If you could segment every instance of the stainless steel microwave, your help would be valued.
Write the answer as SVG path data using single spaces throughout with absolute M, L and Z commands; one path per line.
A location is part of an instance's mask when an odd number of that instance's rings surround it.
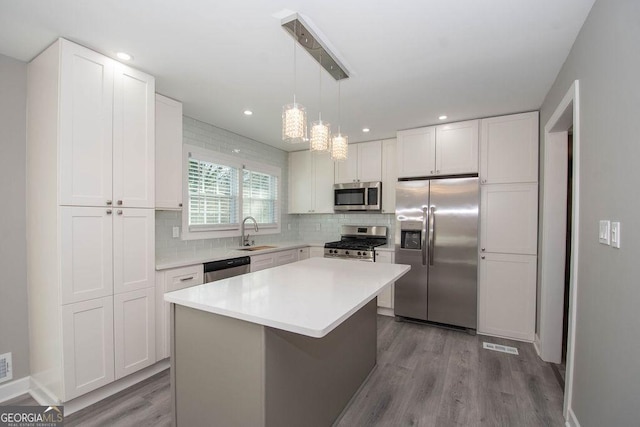
M 381 182 L 356 182 L 356 183 L 334 184 L 334 211 L 377 211 L 381 210 L 382 197 L 381 196 L 382 186 Z

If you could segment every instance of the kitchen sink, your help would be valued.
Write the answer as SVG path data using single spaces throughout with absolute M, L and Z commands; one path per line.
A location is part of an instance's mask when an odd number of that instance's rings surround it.
M 255 251 L 267 249 L 277 248 L 277 246 L 271 246 L 265 245 L 267 246 L 256 246 L 244 248 L 239 249 L 239 250 L 244 251 Z

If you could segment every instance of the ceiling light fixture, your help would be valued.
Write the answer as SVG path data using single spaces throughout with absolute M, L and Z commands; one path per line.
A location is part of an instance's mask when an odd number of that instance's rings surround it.
M 244 115 L 250 116 L 254 113 L 250 110 L 244 110 Z
M 342 135 L 340 130 L 341 116 L 341 89 L 340 91 L 341 83 L 338 79 L 338 134 L 334 136 L 331 140 L 331 144 L 330 155 L 331 159 L 335 161 L 343 161 L 347 159 L 348 153 L 348 136 Z
M 117 52 L 116 55 L 119 59 L 126 61 L 129 61 L 133 59 L 133 56 L 125 52 Z
M 282 140 L 289 143 L 298 143 L 307 141 L 307 119 L 305 107 L 300 104 L 296 103 L 296 53 L 297 45 L 295 37 L 293 45 L 294 49 L 293 56 L 294 76 L 293 80 L 294 92 L 293 103 L 287 104 L 283 107 L 282 118 Z
M 370 132 L 370 129 L 365 127 L 365 128 L 362 129 L 362 132 L 366 133 Z
M 312 122 L 310 140 L 310 150 L 313 152 L 324 152 L 329 151 L 331 134 L 330 128 L 330 124 L 322 121 L 321 114 L 322 105 L 321 101 L 322 99 L 322 58 L 320 55 L 319 66 L 319 120 Z
M 440 120 L 445 120 L 449 117 L 446 115 L 441 115 L 437 118 Z

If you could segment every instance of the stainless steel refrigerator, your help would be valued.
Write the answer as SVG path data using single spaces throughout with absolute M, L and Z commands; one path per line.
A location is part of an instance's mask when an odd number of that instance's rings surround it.
M 472 329 L 477 328 L 477 288 L 479 185 L 477 176 L 423 180 L 399 181 L 396 188 L 396 216 L 395 263 L 411 265 L 411 270 L 395 283 L 394 308 L 396 316 L 435 322 Z

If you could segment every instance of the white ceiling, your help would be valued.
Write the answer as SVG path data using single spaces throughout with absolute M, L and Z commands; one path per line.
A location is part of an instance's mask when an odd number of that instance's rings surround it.
M 127 51 L 135 57 L 131 65 L 156 76 L 156 91 L 184 102 L 184 114 L 288 151 L 308 148 L 303 144 L 291 146 L 281 142 L 281 108 L 293 99 L 293 39 L 281 27 L 276 15 L 286 9 L 300 13 L 322 31 L 353 75 L 342 83 L 342 131 L 354 142 L 394 137 L 397 130 L 438 123 L 438 116 L 445 113 L 453 121 L 538 109 L 564 61 L 595 0 L 347 0 L 268 0 L 217 1 L 213 0 L 101 0 L 0 0 L 0 53 L 28 62 L 58 37 L 64 37 L 113 57 L 116 51 Z M 308 108 L 309 121 L 317 119 L 319 109 L 319 64 L 299 48 L 297 100 Z M 323 70 L 323 119 L 337 125 L 337 83 Z M 250 118 L 242 114 L 247 107 L 255 113 Z M 362 133 L 362 127 L 372 128 L 369 134 Z

